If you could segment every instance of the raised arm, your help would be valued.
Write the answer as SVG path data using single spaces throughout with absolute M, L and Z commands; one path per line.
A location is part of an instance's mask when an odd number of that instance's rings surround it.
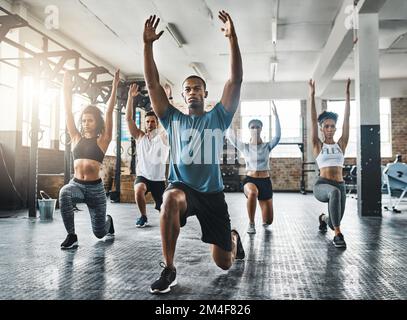
M 127 102 L 126 107 L 126 114 L 125 112 L 127 124 L 131 135 L 137 140 L 146 134 L 141 130 L 138 128 L 133 119 L 133 104 L 134 96 L 135 98 L 139 94 L 139 89 L 138 85 L 134 83 L 134 84 L 131 85 L 129 89 Z
M 237 37 L 233 23 L 233 22 L 229 14 L 222 10 L 219 14 L 219 19 L 225 24 L 221 29 L 225 36 L 229 39 L 231 58 L 230 62 L 231 68 L 231 72 L 230 77 L 227 81 L 224 88 L 223 93 L 221 100 L 222 104 L 228 112 L 235 112 L 239 104 L 241 87 L 243 75 L 242 60 Z
M 66 123 L 67 129 L 71 139 L 74 143 L 81 138 L 81 134 L 77 129 L 74 121 L 74 117 L 72 111 L 72 92 L 74 84 L 72 79 L 72 75 L 68 70 L 64 75 L 63 84 L 64 104 L 66 119 Z
M 144 42 L 144 73 L 147 86 L 153 109 L 156 114 L 159 118 L 163 117 L 169 105 L 169 101 L 163 88 L 159 82 L 159 74 L 154 60 L 153 53 L 153 42 L 160 38 L 164 31 L 162 31 L 156 34 L 156 29 L 159 23 L 160 19 L 154 15 L 149 17 L 145 23 L 143 38 Z
M 164 88 L 165 92 L 170 104 L 174 104 L 173 103 L 172 88 L 171 87 L 167 82 L 164 86 Z
M 235 134 L 234 129 L 230 128 L 226 131 L 226 138 L 230 141 L 232 145 L 238 149 L 239 151 L 243 153 L 244 149 L 244 144 L 240 139 L 239 140 Z
M 314 155 L 318 154 L 320 151 L 322 143 L 320 140 L 318 136 L 318 124 L 316 108 L 315 103 L 315 83 L 316 82 L 311 79 L 309 82 L 310 97 L 311 111 L 311 121 L 312 125 L 311 132 L 311 138 L 313 146 Z
M 113 113 L 114 107 L 116 104 L 117 92 L 117 88 L 120 81 L 120 69 L 115 72 L 114 78 L 112 81 L 112 92 L 107 104 L 107 109 L 105 115 L 105 130 L 101 138 L 101 141 L 108 145 L 105 146 L 107 150 L 107 148 L 112 139 L 113 121 Z
M 340 139 L 339 138 L 338 143 L 342 150 L 342 152 L 345 152 L 349 139 L 349 133 L 350 127 L 349 123 L 350 113 L 350 87 L 351 81 L 352 80 L 348 79 L 346 85 L 346 98 L 345 107 L 344 118 L 343 122 L 342 135 Z
M 275 119 L 275 125 L 276 131 L 275 135 L 271 141 L 269 143 L 269 147 L 270 151 L 278 144 L 281 138 L 281 130 L 280 121 L 278 116 L 277 109 L 275 105 L 274 101 L 272 101 L 273 108 L 272 109 Z

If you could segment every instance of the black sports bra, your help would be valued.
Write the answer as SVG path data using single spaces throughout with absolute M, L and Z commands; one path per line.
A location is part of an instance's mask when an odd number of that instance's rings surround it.
M 74 148 L 73 151 L 73 158 L 74 160 L 79 159 L 88 159 L 97 161 L 101 163 L 103 162 L 103 159 L 105 154 L 104 153 L 97 144 L 97 137 L 91 138 L 84 138 L 82 137 Z

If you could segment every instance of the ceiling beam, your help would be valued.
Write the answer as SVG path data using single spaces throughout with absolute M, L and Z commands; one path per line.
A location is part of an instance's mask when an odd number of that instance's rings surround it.
M 323 95 L 330 82 L 341 67 L 352 51 L 354 46 L 353 30 L 350 26 L 352 12 L 348 9 L 354 7 L 354 0 L 344 0 L 340 10 L 335 20 L 334 25 L 326 43 L 312 77 L 316 82 L 316 95 L 319 96 Z M 387 0 L 359 0 L 355 9 L 355 12 L 364 13 L 378 13 Z
M 346 26 L 345 22 L 349 15 L 349 13 L 345 13 L 347 7 L 353 6 L 353 0 L 344 0 L 336 19 L 334 25 L 323 50 L 322 51 L 319 61 L 315 69 L 312 77 L 316 82 L 316 95 L 321 96 L 324 92 L 332 79 L 352 50 L 353 46 L 353 30 Z
M 4 15 L 0 16 L 0 42 L 2 41 L 10 30 L 14 28 L 20 28 L 26 26 L 27 26 L 27 22 L 21 18 L 17 15 Z
M 359 0 L 357 4 L 357 12 L 361 13 L 359 14 L 372 13 L 378 13 L 383 6 L 386 2 L 388 0 Z

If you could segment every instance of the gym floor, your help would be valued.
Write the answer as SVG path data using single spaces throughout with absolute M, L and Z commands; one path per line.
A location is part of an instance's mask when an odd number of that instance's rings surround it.
M 189 218 L 186 226 L 181 229 L 176 255 L 178 285 L 168 294 L 157 296 L 149 293 L 149 287 L 162 270 L 158 263 L 162 261 L 158 213 L 148 204 L 149 227 L 140 230 L 135 227 L 137 212 L 134 204 L 108 203 L 108 213 L 114 217 L 116 235 L 113 239 L 99 240 L 92 235 L 89 215 L 85 205 L 77 206 L 84 211 L 76 212 L 75 219 L 80 248 L 72 251 L 62 251 L 59 247 L 66 235 L 59 211 L 55 211 L 53 222 L 42 222 L 38 219 L 27 218 L 27 212 L 10 213 L 11 217 L 0 219 L 0 299 L 108 299 L 131 300 L 162 299 L 394 299 L 407 299 L 407 205 L 401 206 L 402 214 L 383 213 L 383 218 L 360 218 L 357 214 L 357 201 L 348 197 L 343 226 L 343 232 L 348 245 L 346 250 L 336 249 L 331 243 L 333 234 L 330 230 L 325 235 L 318 232 L 318 216 L 327 207 L 315 200 L 312 194 L 276 193 L 274 197 L 275 219 L 273 225 L 267 229 L 262 228 L 259 207 L 256 216 L 257 234 L 249 236 L 246 232 L 247 220 L 245 197 L 240 193 L 227 193 L 226 197 L 229 207 L 232 223 L 240 232 L 246 252 L 246 260 L 237 262 L 229 271 L 220 270 L 212 261 L 208 245 L 200 241 L 200 228 L 196 217 Z

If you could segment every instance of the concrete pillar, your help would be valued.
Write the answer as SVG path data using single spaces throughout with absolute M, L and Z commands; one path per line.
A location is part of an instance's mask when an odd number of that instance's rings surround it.
M 358 41 L 355 48 L 355 93 L 357 104 L 357 120 L 358 124 L 357 141 L 357 173 L 358 213 L 362 216 L 381 216 L 381 192 L 380 125 L 380 111 L 379 106 L 380 92 L 379 69 L 379 48 L 378 44 L 379 22 L 377 13 L 370 13 L 366 14 L 359 14 L 359 20 Z
M 37 189 L 38 167 L 38 139 L 40 126 L 39 111 L 39 94 L 34 94 L 32 98 L 33 100 L 31 114 L 30 147 L 29 175 L 28 180 L 29 183 L 28 188 L 28 201 L 29 217 L 34 218 L 37 216 Z M 38 58 L 34 58 L 35 64 L 35 72 L 33 77 L 34 81 L 34 88 L 33 92 L 40 92 L 41 85 L 40 84 L 40 62 Z
M 51 112 L 52 112 L 51 135 L 51 149 L 59 150 L 60 128 L 60 98 L 59 92 L 58 94 L 56 94 L 53 102 Z

